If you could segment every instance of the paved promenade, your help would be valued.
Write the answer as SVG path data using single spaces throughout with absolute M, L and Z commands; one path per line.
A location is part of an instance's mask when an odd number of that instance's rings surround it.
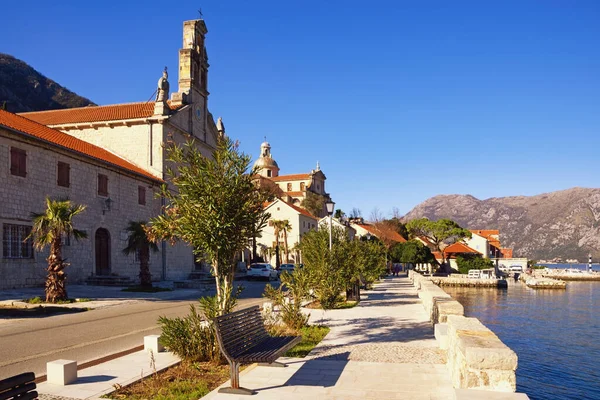
M 283 358 L 279 360 L 288 364 L 287 368 L 251 366 L 242 372 L 240 378 L 241 386 L 256 390 L 257 394 L 251 397 L 223 394 L 213 391 L 204 398 L 212 400 L 261 399 L 350 399 L 480 400 L 527 399 L 523 394 L 468 390 L 454 390 L 445 363 L 445 353 L 439 349 L 433 335 L 433 329 L 415 290 L 406 277 L 386 278 L 372 290 L 362 293 L 362 301 L 355 308 L 340 310 L 311 310 L 310 323 L 324 323 L 332 329 L 325 339 L 305 358 Z M 125 385 L 151 372 L 148 354 L 142 351 L 79 371 L 79 380 L 74 384 L 62 387 L 45 383 L 39 385 L 42 400 L 98 399 L 100 395 L 110 392 L 114 384 Z M 175 363 L 177 359 L 169 353 L 161 353 L 156 356 L 156 370 Z M 230 386 L 228 381 L 222 386 Z
M 311 323 L 323 323 L 331 327 L 331 333 L 304 359 L 280 359 L 290 365 L 286 368 L 254 367 L 240 376 L 241 386 L 259 391 L 252 399 L 400 399 L 431 400 L 454 399 L 454 391 L 445 364 L 444 353 L 437 348 L 432 329 L 422 305 L 408 279 L 396 277 L 386 279 L 373 290 L 362 293 L 363 300 L 355 308 L 340 310 L 311 310 Z M 249 399 L 248 397 L 220 394 L 215 390 L 205 398 L 215 400 Z

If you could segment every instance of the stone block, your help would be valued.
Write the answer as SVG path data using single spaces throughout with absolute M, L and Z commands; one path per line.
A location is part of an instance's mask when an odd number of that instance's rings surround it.
M 53 361 L 47 363 L 47 382 L 53 384 L 64 386 L 74 382 L 77 380 L 77 361 L 60 359 Z
M 151 351 L 156 354 L 157 353 L 164 351 L 164 347 L 160 342 L 160 335 L 146 335 L 148 336 L 144 336 L 144 350 L 148 352 Z
M 448 327 L 446 323 L 439 323 L 434 325 L 434 335 L 438 343 L 438 346 L 443 350 L 447 350 L 448 348 Z

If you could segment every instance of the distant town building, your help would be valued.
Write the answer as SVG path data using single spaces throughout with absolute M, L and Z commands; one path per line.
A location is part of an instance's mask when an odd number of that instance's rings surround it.
M 254 166 L 260 168 L 259 172 L 261 185 L 269 185 L 275 187 L 280 198 L 293 205 L 305 208 L 303 202 L 310 194 L 320 197 L 323 203 L 323 206 L 319 213 L 315 216 L 320 218 L 327 215 L 325 206 L 325 202 L 331 199 L 330 194 L 326 192 L 325 187 L 326 176 L 321 170 L 318 161 L 316 167 L 308 173 L 281 175 L 279 174 L 280 170 L 279 166 L 272 156 L 270 144 L 266 141 L 261 144 L 260 157 L 255 161 Z

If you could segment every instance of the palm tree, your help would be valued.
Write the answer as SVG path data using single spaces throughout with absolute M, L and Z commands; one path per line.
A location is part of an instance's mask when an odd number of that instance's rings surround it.
M 46 210 L 42 213 L 31 213 L 33 224 L 32 230 L 27 239 L 32 238 L 34 247 L 40 251 L 50 244 L 50 253 L 48 259 L 47 276 L 45 285 L 46 301 L 54 303 L 68 298 L 65 283 L 66 275 L 64 270 L 69 264 L 65 262 L 62 257 L 62 240 L 63 236 L 71 236 L 77 240 L 82 239 L 87 237 L 86 232 L 75 229 L 73 225 L 73 218 L 85 210 L 86 206 L 76 204 L 67 199 L 53 199 L 46 197 Z
M 286 219 L 281 221 L 281 224 L 280 229 L 283 235 L 284 242 L 284 246 L 286 261 L 286 263 L 289 263 L 289 251 L 287 237 L 287 233 L 292 231 L 292 227 L 289 220 L 287 219 Z
M 152 287 L 151 275 L 149 267 L 150 251 L 157 252 L 159 249 L 155 242 L 150 241 L 146 233 L 146 221 L 129 221 L 126 231 L 128 232 L 128 244 L 123 250 L 124 255 L 137 254 L 140 265 L 139 279 L 140 277 L 140 286 L 143 288 L 148 288 Z
M 276 268 L 280 268 L 280 256 L 279 239 L 283 226 L 284 220 L 272 220 L 271 222 L 274 229 L 275 243 L 276 243 L 275 248 L 276 264 Z

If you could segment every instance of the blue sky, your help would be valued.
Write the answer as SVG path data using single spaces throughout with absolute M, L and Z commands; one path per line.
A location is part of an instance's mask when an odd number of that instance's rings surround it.
M 230 136 L 240 140 L 242 150 L 257 158 L 262 137 L 266 136 L 283 174 L 308 172 L 319 162 L 328 179 L 327 188 L 339 207 L 348 212 L 357 206 L 367 218 L 375 207 L 387 216 L 395 206 L 403 214 L 422 201 L 437 194 L 471 194 L 480 199 L 513 195 L 531 195 L 578 186 L 599 188 L 600 125 L 600 1 L 369 1 L 222 1 L 185 2 L 125 1 L 95 2 L 66 1 L 10 2 L 3 5 L 0 50 L 18 57 L 55 81 L 101 105 L 147 100 L 152 96 L 164 65 L 169 67 L 171 88 L 176 90 L 178 50 L 182 41 L 182 21 L 197 18 L 200 6 L 209 30 L 207 44 L 209 59 L 209 108 L 215 117 L 222 116 Z

